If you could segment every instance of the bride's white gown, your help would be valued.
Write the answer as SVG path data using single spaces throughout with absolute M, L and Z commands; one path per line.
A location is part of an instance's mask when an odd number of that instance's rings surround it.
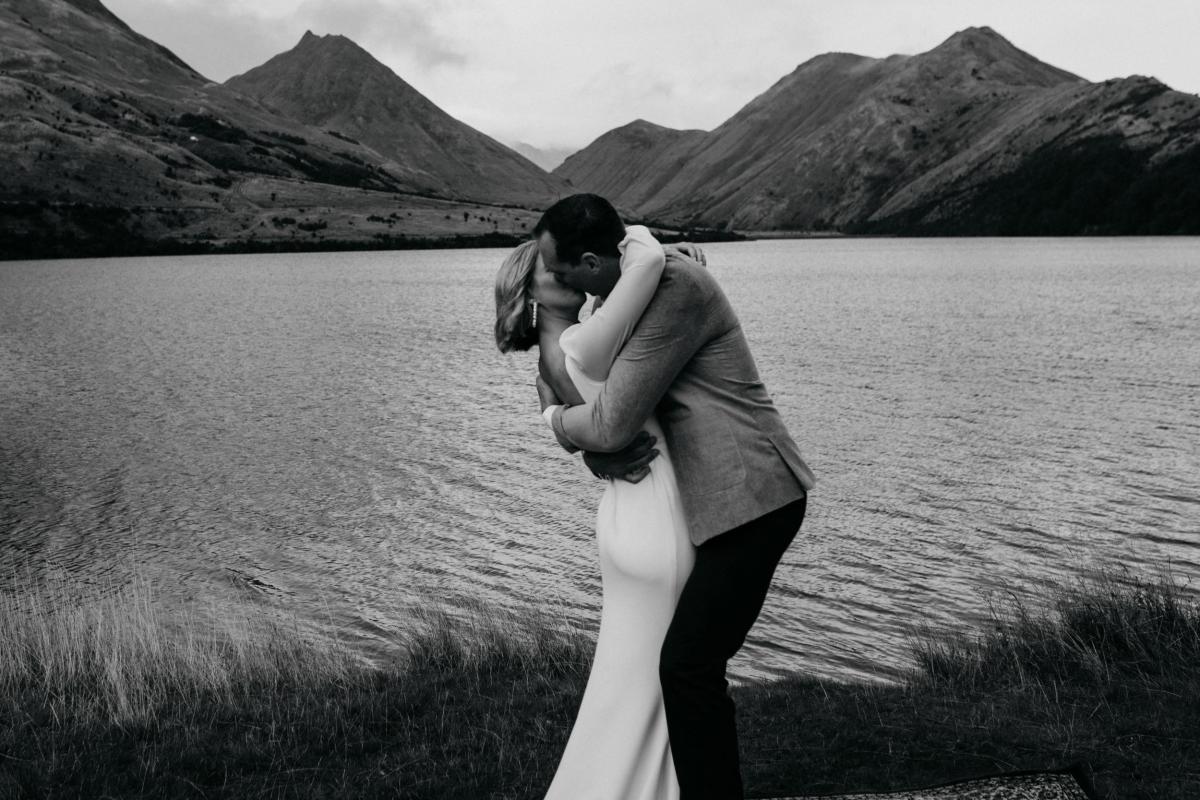
M 548 800 L 674 800 L 680 796 L 670 750 L 658 672 L 660 650 L 679 595 L 695 560 L 669 454 L 661 428 L 653 418 L 643 427 L 656 437 L 660 455 L 652 462 L 650 474 L 637 484 L 611 479 L 598 508 L 597 537 L 603 589 L 602 613 L 593 666 L 570 738 L 547 796 Z M 568 373 L 586 403 L 594 402 L 603 384 L 585 375 L 571 344 L 575 325 L 561 337 Z

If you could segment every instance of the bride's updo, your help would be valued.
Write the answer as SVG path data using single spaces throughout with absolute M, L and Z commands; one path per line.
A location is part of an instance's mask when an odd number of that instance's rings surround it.
M 531 240 L 521 244 L 505 259 L 496 276 L 495 285 L 496 317 L 494 332 L 497 345 L 501 352 L 526 351 L 538 342 L 538 335 L 533 323 L 531 304 L 532 298 L 532 281 L 538 255 L 537 240 Z

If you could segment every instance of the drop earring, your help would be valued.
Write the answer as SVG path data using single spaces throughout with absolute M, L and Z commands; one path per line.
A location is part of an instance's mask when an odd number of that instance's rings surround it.
M 538 304 L 536 300 L 532 300 L 532 316 L 531 327 L 537 328 L 537 318 Z

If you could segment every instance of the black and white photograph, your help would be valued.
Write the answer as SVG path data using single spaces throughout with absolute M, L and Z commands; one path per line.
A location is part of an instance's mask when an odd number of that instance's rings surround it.
M 0 0 L 0 799 L 710 800 L 1195 800 L 1200 797 L 1200 32 L 1196 0 L 755 0 L 541 0 Z

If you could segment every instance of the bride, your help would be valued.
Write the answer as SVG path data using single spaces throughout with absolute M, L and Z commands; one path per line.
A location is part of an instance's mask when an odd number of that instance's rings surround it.
M 658 671 L 660 649 L 694 558 L 672 464 L 659 423 L 651 417 L 643 428 L 657 443 L 657 458 L 624 481 L 610 478 L 599 506 L 596 525 L 603 594 L 601 619 L 593 665 L 572 732 L 547 795 L 547 800 L 677 800 L 679 791 L 671 754 Z M 603 305 L 582 323 L 578 318 L 586 295 L 559 283 L 540 260 L 536 240 L 521 244 L 505 261 L 497 274 L 495 338 L 502 353 L 539 346 L 539 391 L 550 390 L 560 401 L 575 404 L 594 402 L 613 363 L 656 291 L 665 263 L 665 252 L 644 226 L 628 226 L 620 245 L 621 277 Z

